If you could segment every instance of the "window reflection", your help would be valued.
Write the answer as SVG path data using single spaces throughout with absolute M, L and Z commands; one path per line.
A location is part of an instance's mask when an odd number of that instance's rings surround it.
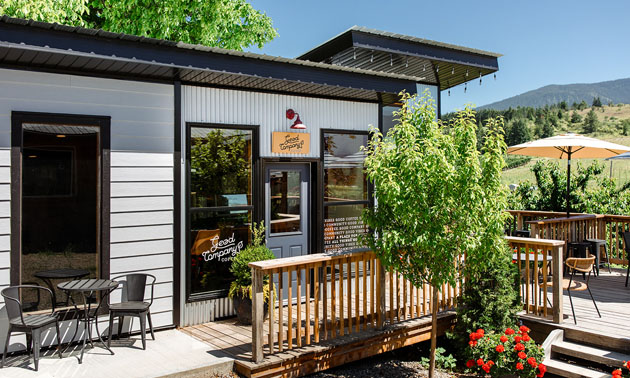
M 324 183 L 325 201 L 338 201 L 367 200 L 367 182 L 363 167 L 363 162 L 365 158 L 365 153 L 361 150 L 361 146 L 367 145 L 367 135 L 363 134 L 338 134 L 326 133 L 324 136 Z
M 275 233 L 297 232 L 301 231 L 300 211 L 301 197 L 301 175 L 299 171 L 287 170 L 277 171 L 279 170 L 270 170 L 271 209 L 270 232 Z
M 189 144 L 190 148 L 190 266 L 190 293 L 195 294 L 216 291 L 227 290 L 233 278 L 229 270 L 232 260 L 250 241 L 249 228 L 252 218 L 252 140 L 253 132 L 249 130 L 206 127 L 191 127 Z

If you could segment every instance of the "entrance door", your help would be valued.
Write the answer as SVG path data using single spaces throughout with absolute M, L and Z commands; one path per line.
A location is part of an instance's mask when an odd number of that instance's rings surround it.
M 265 208 L 266 244 L 273 252 L 276 258 L 299 256 L 308 254 L 309 226 L 309 188 L 310 180 L 308 163 L 279 163 L 267 165 L 265 171 Z

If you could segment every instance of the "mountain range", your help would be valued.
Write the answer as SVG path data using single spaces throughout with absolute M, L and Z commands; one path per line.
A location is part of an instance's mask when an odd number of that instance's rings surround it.
M 621 79 L 596 83 L 557 85 L 549 85 L 508 98 L 503 100 L 479 107 L 479 109 L 488 109 L 505 110 L 511 107 L 515 108 L 519 106 L 524 107 L 542 107 L 566 101 L 569 106 L 575 102 L 579 103 L 584 100 L 590 106 L 595 97 L 600 97 L 602 104 L 615 103 L 621 103 L 630 104 L 630 78 Z

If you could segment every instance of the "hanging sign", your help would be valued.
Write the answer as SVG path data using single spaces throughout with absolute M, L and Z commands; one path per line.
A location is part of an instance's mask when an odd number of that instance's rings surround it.
M 310 150 L 310 134 L 304 133 L 278 132 L 273 132 L 272 137 L 272 152 L 282 154 L 308 154 Z

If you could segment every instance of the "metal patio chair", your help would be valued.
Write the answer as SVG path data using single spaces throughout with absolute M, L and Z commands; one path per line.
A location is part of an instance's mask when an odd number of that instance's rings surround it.
M 596 257 L 592 254 L 585 258 L 581 258 L 571 257 L 567 258 L 565 264 L 569 270 L 570 276 L 569 280 L 563 279 L 563 289 L 567 291 L 569 297 L 575 324 L 577 325 L 577 321 L 572 300 L 571 291 L 582 291 L 587 290 L 592 300 L 599 317 L 602 318 L 591 291 L 588 285 L 591 274 L 593 272 L 593 268 Z M 586 278 L 586 282 L 579 282 L 573 280 L 575 273 L 589 274 Z
M 109 308 L 110 312 L 109 327 L 108 348 L 111 344 L 114 317 L 118 317 L 118 337 L 120 338 L 122 331 L 123 320 L 125 316 L 131 316 L 138 317 L 140 321 L 141 334 L 143 349 L 146 350 L 146 320 L 148 320 L 151 335 L 153 340 L 155 339 L 150 311 L 150 306 L 152 305 L 154 293 L 154 286 L 156 279 L 153 275 L 141 273 L 137 273 L 119 276 L 112 279 L 118 281 L 122 287 L 122 300 L 120 303 L 110 304 Z M 151 291 L 149 303 L 143 300 L 148 279 L 151 279 Z
M 59 332 L 59 323 L 55 313 L 52 291 L 47 288 L 35 285 L 18 285 L 3 289 L 0 293 L 5 300 L 5 305 L 7 312 L 9 323 L 6 339 L 4 347 L 2 360 L 0 364 L 0 368 L 4 367 L 6 357 L 10 340 L 10 336 L 12 332 L 24 332 L 27 336 L 27 349 L 30 353 L 32 341 L 32 345 L 35 371 L 38 371 L 38 363 L 41 344 L 41 332 L 53 326 L 53 324 L 56 328 L 59 358 L 62 358 L 60 333 Z M 39 293 L 43 290 L 49 293 L 51 298 L 52 309 L 50 314 L 24 314 L 22 301 L 20 299 L 21 289 L 32 289 L 37 290 L 37 294 L 38 302 L 40 297 Z

